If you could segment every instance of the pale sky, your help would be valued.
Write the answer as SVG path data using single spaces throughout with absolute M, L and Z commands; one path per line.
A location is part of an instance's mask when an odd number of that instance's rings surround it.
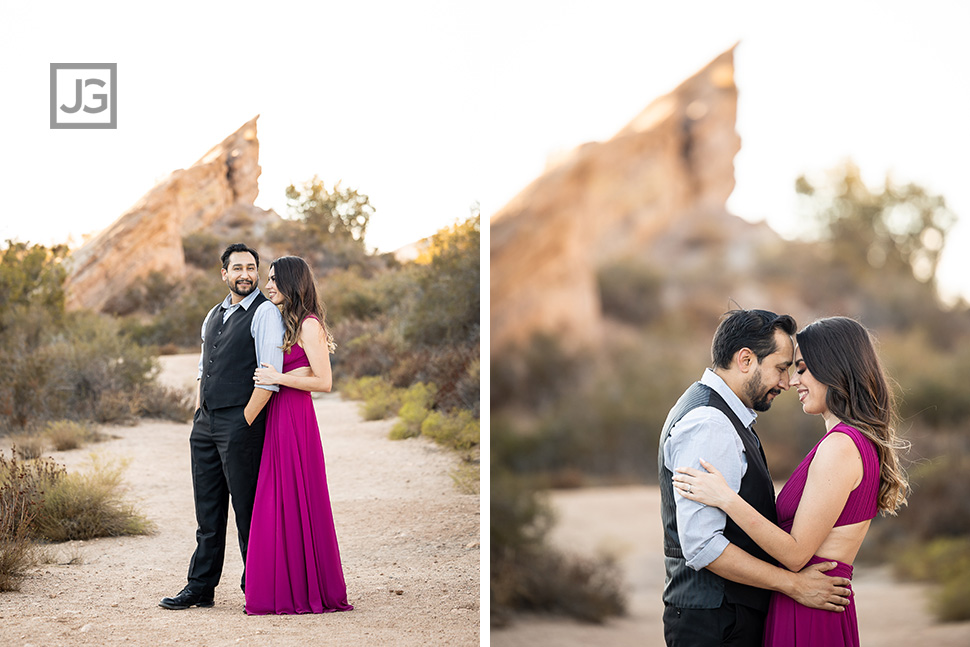
M 960 221 L 951 234 L 940 270 L 941 287 L 949 294 L 961 293 L 970 298 L 970 139 L 970 83 L 966 80 L 970 62 L 970 3 L 933 0 L 926 2 L 820 0 L 809 3 L 695 1 L 691 2 L 557 1 L 492 0 L 489 4 L 492 28 L 488 44 L 486 113 L 491 121 L 486 155 L 493 160 L 483 196 L 483 215 L 490 216 L 542 172 L 548 156 L 590 141 L 607 140 L 656 97 L 666 93 L 739 40 L 735 61 L 739 98 L 738 129 L 743 146 L 735 161 L 737 186 L 727 205 L 730 211 L 751 221 L 764 220 L 788 238 L 798 233 L 794 181 L 800 173 L 817 174 L 850 157 L 859 165 L 869 186 L 880 186 L 888 171 L 899 182 L 916 182 L 945 197 Z
M 388 252 L 468 217 L 471 205 L 481 199 L 480 110 L 481 72 L 480 41 L 481 7 L 475 3 L 423 0 L 267 2 L 254 3 L 171 0 L 164 2 L 0 2 L 0 53 L 2 141 L 0 160 L 0 237 L 50 244 L 106 228 L 171 171 L 190 166 L 211 148 L 257 114 L 262 173 L 255 205 L 286 214 L 284 188 L 319 175 L 330 188 L 338 180 L 369 195 L 375 209 L 366 240 L 368 245 Z M 118 128 L 114 130 L 53 130 L 49 128 L 50 63 L 118 63 Z

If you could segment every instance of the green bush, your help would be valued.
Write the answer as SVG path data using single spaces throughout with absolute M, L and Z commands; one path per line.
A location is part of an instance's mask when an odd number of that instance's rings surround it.
M 419 436 L 422 432 L 422 424 L 428 416 L 433 403 L 437 388 L 434 384 L 417 383 L 408 388 L 401 397 L 402 404 L 398 412 L 399 419 L 390 432 L 390 438 L 396 440 Z
M 448 414 L 437 411 L 431 411 L 421 424 L 421 434 L 434 440 L 440 444 L 456 450 L 468 450 L 478 445 L 480 438 L 480 422 L 474 418 L 471 412 L 466 410 L 459 410 L 455 413 Z
M 346 398 L 357 400 L 361 400 L 360 409 L 362 417 L 366 420 L 379 420 L 388 418 L 396 415 L 401 405 L 401 393 L 382 378 L 371 376 L 347 382 L 341 389 Z
M 378 376 L 366 376 L 360 378 L 348 380 L 340 387 L 340 391 L 345 398 L 353 400 L 365 400 L 372 395 L 391 387 L 384 379 Z
M 475 216 L 442 231 L 432 238 L 427 265 L 418 265 L 416 280 L 417 296 L 403 321 L 404 338 L 412 345 L 438 346 L 479 340 L 480 326 L 480 218 Z

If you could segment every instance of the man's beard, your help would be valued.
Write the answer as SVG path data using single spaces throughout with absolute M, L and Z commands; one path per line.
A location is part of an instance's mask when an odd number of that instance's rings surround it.
M 228 283 L 230 291 L 242 297 L 248 296 L 250 294 L 257 288 L 255 282 L 251 282 L 248 287 L 248 290 L 246 287 L 240 288 L 238 286 L 239 280 L 234 283 Z
M 781 390 L 775 387 L 763 392 L 762 375 L 761 370 L 759 367 L 751 378 L 745 385 L 745 394 L 752 403 L 751 408 L 756 411 L 761 412 L 769 411 L 773 399 L 768 397 L 780 395 Z

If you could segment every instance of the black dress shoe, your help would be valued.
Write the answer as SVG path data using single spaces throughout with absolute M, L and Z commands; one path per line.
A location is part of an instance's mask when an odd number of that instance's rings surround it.
M 167 609 L 176 610 L 186 609 L 192 606 L 205 607 L 212 607 L 214 604 L 214 596 L 211 592 L 207 595 L 193 591 L 186 587 L 177 596 L 164 598 L 160 601 L 159 606 Z

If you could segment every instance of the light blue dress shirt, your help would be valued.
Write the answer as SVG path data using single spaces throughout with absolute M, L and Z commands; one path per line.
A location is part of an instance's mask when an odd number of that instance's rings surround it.
M 719 470 L 730 487 L 737 492 L 747 468 L 747 460 L 742 442 L 734 426 L 724 413 L 712 407 L 697 407 L 686 414 L 671 430 L 663 449 L 665 466 L 673 472 L 678 467 L 691 467 L 703 470 L 699 462 L 701 457 Z M 675 494 L 678 535 L 687 565 L 697 571 L 703 569 L 720 556 L 729 543 L 723 534 L 727 517 L 722 510 L 695 502 Z M 706 369 L 701 381 L 720 395 L 745 427 L 751 426 L 757 416 L 756 412 L 746 407 L 726 383 L 712 369 Z
M 282 344 L 285 330 L 282 317 L 277 306 L 267 300 L 260 304 L 252 319 L 251 330 L 255 346 L 257 366 L 261 366 L 263 362 L 270 364 L 278 371 L 282 372 L 283 355 Z M 210 318 L 218 308 L 224 307 L 223 323 L 241 307 L 248 311 L 259 293 L 258 289 L 247 295 L 240 303 L 232 304 L 230 293 L 221 304 L 214 307 L 206 316 L 202 325 L 202 351 L 204 354 L 205 338 L 205 331 Z M 253 387 L 275 392 L 279 390 L 279 385 L 257 385 Z M 202 353 L 200 353 L 197 379 L 201 379 L 203 367 Z

